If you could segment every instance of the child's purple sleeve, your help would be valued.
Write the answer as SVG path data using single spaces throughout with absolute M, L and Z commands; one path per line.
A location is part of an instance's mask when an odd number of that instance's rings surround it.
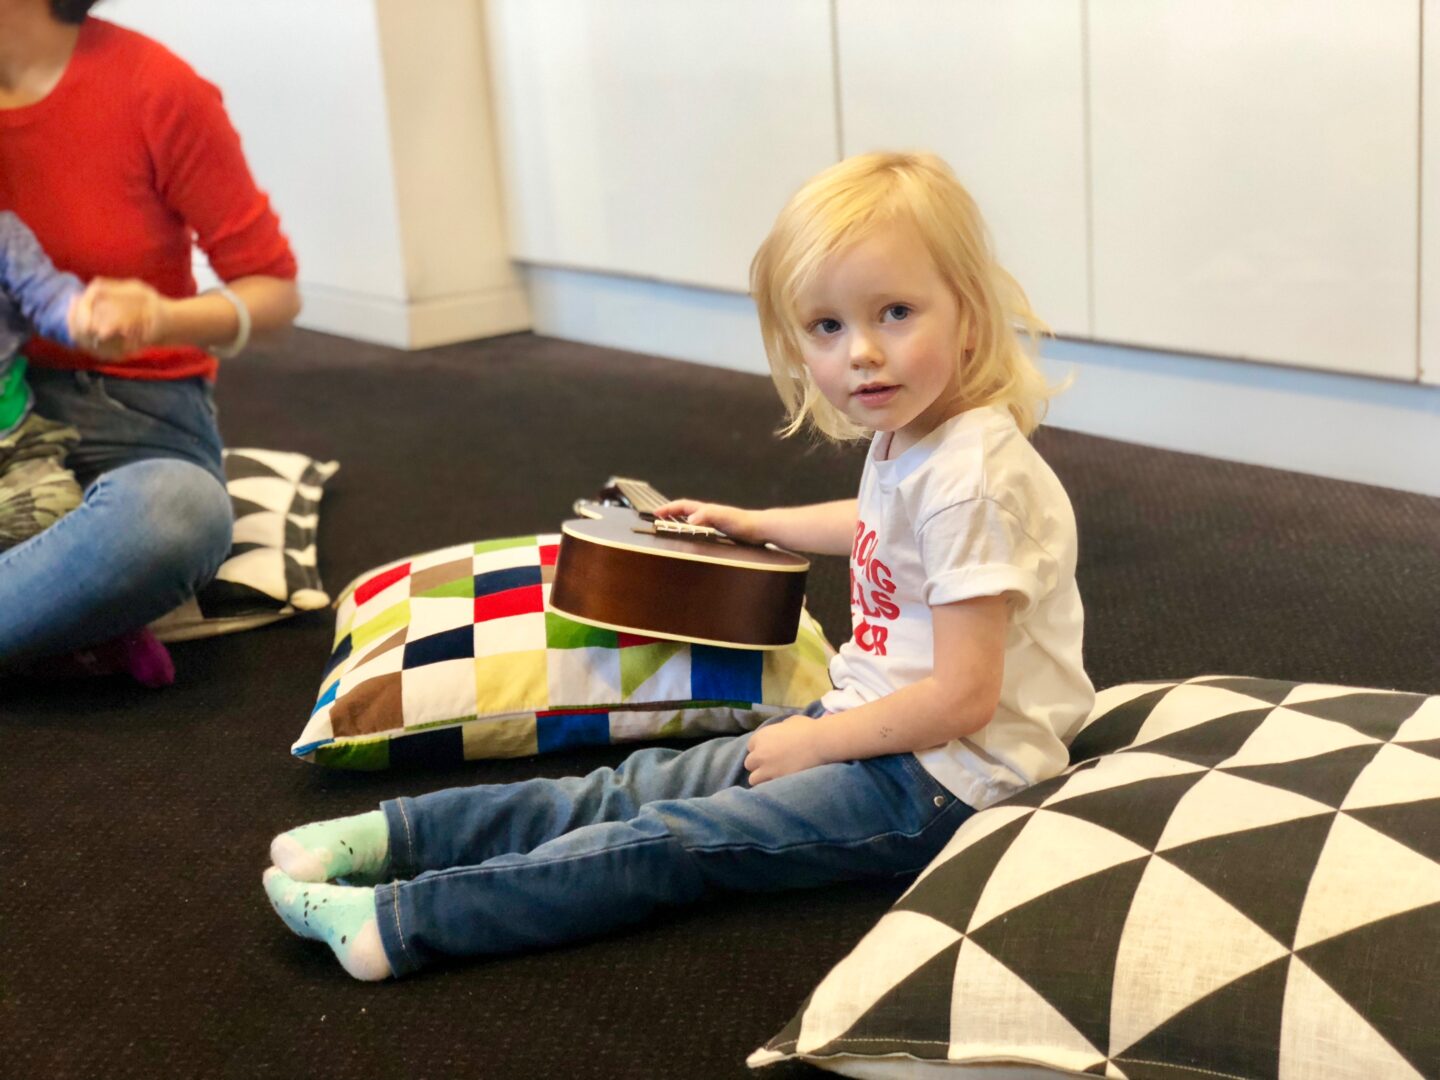
M 72 302 L 84 291 L 83 283 L 74 275 L 58 271 L 43 251 L 33 233 L 17 216 L 10 212 L 0 212 L 0 291 L 21 313 L 40 335 L 69 346 L 73 345 L 68 326 L 68 313 Z

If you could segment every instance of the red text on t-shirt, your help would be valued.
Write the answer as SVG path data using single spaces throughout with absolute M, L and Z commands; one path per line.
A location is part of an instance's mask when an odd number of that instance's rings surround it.
M 863 521 L 858 521 L 850 562 L 851 601 L 855 644 L 863 650 L 880 656 L 887 655 L 886 644 L 890 628 L 882 623 L 897 620 L 901 612 L 894 600 L 895 585 L 889 568 L 877 555 L 878 537 L 875 530 L 867 528 Z

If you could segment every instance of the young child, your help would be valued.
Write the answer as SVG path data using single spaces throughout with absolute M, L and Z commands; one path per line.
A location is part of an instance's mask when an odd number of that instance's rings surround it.
M 142 328 L 143 313 L 107 303 L 103 328 L 92 335 L 94 303 L 122 283 L 98 282 L 88 290 L 76 276 L 56 270 L 29 228 L 12 212 L 0 210 L 0 553 L 36 536 L 80 504 L 83 493 L 72 471 L 64 466 L 64 458 L 81 439 L 77 429 L 37 416 L 20 348 L 35 333 L 73 347 L 83 335 L 87 346 L 120 353 Z M 25 669 L 33 674 L 129 674 L 144 685 L 158 688 L 174 681 L 174 668 L 166 648 L 143 628 L 118 639 Z
M 718 890 L 769 890 L 920 871 L 972 812 L 1060 771 L 1068 761 L 1065 744 L 1092 706 L 1093 690 L 1081 664 L 1082 608 L 1075 581 L 1076 527 L 1068 496 L 1027 440 L 1049 390 L 1016 335 L 1017 323 L 1033 337 L 1042 329 L 1020 288 L 995 261 L 976 207 L 946 166 L 933 156 L 873 154 L 846 160 L 816 176 L 789 201 L 753 262 L 751 280 L 774 380 L 789 413 L 788 435 L 808 423 L 836 440 L 873 433 L 857 500 L 753 511 L 681 499 L 660 512 L 715 526 L 740 539 L 850 557 L 853 636 L 831 664 L 834 689 L 804 712 L 767 722 L 750 734 L 710 740 L 683 751 L 649 747 L 589 776 L 455 789 L 383 803 L 379 811 L 303 826 L 275 837 L 263 886 L 291 930 L 328 943 L 348 972 L 365 980 L 407 974 L 444 958 L 498 953 L 561 943 L 641 921 L 658 906 L 689 902 Z
M 0 552 L 32 537 L 80 504 L 81 491 L 72 472 L 63 465 L 64 457 L 80 438 L 76 429 L 45 420 L 33 413 L 33 397 L 25 376 L 27 361 L 18 351 L 34 332 L 68 344 L 73 343 L 70 316 L 85 288 L 77 277 L 56 271 L 31 232 L 12 212 L 0 212 Z

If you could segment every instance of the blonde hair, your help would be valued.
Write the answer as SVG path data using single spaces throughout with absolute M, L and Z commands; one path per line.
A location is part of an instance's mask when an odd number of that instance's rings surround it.
M 883 225 L 906 219 L 917 228 L 938 270 L 954 294 L 960 307 L 961 331 L 957 347 L 960 399 L 964 408 L 1004 405 L 1027 437 L 1038 425 L 1054 392 L 1034 363 L 1039 339 L 1050 331 L 1034 312 L 1022 288 L 996 260 L 986 226 L 973 199 L 942 160 L 928 153 L 871 153 L 846 159 L 814 176 L 786 204 L 752 262 L 749 276 L 772 376 L 788 418 L 780 434 L 791 436 L 808 423 L 826 437 L 840 442 L 868 435 L 826 400 L 803 363 L 797 297 L 827 259 Z

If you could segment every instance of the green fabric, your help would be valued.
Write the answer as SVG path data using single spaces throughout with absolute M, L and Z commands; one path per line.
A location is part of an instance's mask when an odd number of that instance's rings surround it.
M 473 599 L 475 594 L 474 579 L 473 574 L 416 594 L 428 598 L 464 598 Z
M 0 361 L 0 435 L 8 434 L 23 418 L 31 405 L 31 397 L 25 377 L 28 362 L 25 357 L 17 354 L 8 363 Z

